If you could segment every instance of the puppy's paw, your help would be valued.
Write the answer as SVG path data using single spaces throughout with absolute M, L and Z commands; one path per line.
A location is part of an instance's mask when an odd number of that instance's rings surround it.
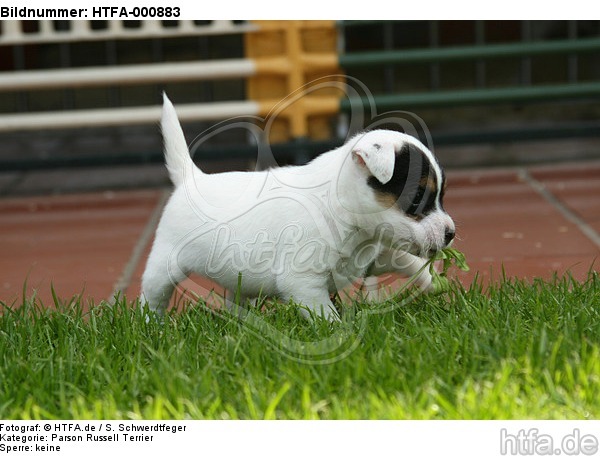
M 147 311 L 149 312 L 145 312 L 144 320 L 146 324 L 157 323 L 160 325 L 164 325 L 165 323 L 165 314 L 163 313 L 158 312 L 154 311 Z
M 339 323 L 342 321 L 341 318 L 340 314 L 336 311 L 334 311 L 326 317 L 327 321 L 330 323 Z
M 330 323 L 337 323 L 341 322 L 340 316 L 333 306 L 333 304 L 320 307 L 312 308 L 305 306 L 300 306 L 300 311 L 303 317 L 308 320 L 315 322 L 318 320 L 324 320 Z

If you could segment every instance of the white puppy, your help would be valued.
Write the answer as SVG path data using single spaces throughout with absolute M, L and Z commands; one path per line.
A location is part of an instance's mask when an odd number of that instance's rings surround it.
M 393 272 L 411 276 L 417 273 L 429 257 L 452 242 L 455 229 L 453 221 L 442 207 L 445 180 L 443 172 L 431 151 L 413 137 L 395 131 L 379 130 L 359 133 L 341 147 L 323 154 L 304 166 L 274 168 L 265 171 L 205 174 L 193 164 L 174 108 L 165 95 L 161 124 L 164 140 L 166 164 L 175 189 L 164 210 L 142 280 L 142 294 L 150 309 L 162 313 L 167 306 L 175 286 L 192 272 L 205 276 L 245 299 L 261 296 L 270 296 L 299 303 L 304 316 L 318 315 L 332 320 L 339 318 L 329 296 L 362 277 Z M 422 290 L 428 290 L 432 281 L 426 269 L 415 280 Z

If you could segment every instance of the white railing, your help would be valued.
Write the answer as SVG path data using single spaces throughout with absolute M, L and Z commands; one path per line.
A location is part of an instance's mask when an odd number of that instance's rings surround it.
M 254 61 L 247 59 L 220 60 L 96 67 L 5 72 L 0 74 L 0 92 L 15 91 L 32 91 L 44 89 L 66 89 L 95 86 L 122 86 L 140 84 L 244 78 L 257 73 Z M 75 42 L 112 39 L 163 38 L 195 35 L 199 36 L 241 33 L 256 29 L 254 25 L 229 21 L 214 21 L 209 24 L 196 25 L 193 21 L 178 21 L 176 26 L 164 27 L 160 21 L 140 21 L 140 28 L 124 28 L 122 21 L 107 21 L 108 27 L 102 30 L 92 30 L 90 21 L 70 21 L 70 29 L 57 31 L 51 21 L 39 21 L 39 30 L 34 33 L 24 33 L 21 21 L 5 21 L 1 23 L 0 45 L 37 44 L 55 42 Z M 0 132 L 23 130 L 36 130 L 152 123 L 159 121 L 160 106 L 77 110 L 49 112 L 31 112 L 0 115 Z M 255 115 L 259 112 L 257 103 L 246 101 L 233 101 L 195 104 L 179 106 L 178 112 L 183 121 L 195 121 L 216 120 L 239 115 Z
M 0 74 L 0 91 L 31 90 L 101 86 L 157 83 L 162 82 L 178 82 L 182 81 L 239 78 L 247 77 L 255 74 L 256 70 L 254 62 L 248 59 L 232 59 L 230 60 L 186 62 L 125 65 L 107 67 L 95 67 L 22 71 Z
M 94 126 L 116 126 L 158 123 L 162 111 L 160 106 L 143 107 L 116 108 L 46 112 L 0 115 L 0 132 L 23 130 L 33 130 L 71 128 L 82 128 Z M 226 119 L 239 116 L 258 115 L 260 107 L 258 103 L 251 101 L 232 101 L 230 102 L 223 102 L 188 104 L 178 105 L 176 109 L 180 121 L 205 121 Z

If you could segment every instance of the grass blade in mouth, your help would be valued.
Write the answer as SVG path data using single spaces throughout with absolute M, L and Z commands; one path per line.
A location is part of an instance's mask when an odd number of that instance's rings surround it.
M 447 291 L 450 286 L 447 276 L 448 271 L 453 264 L 461 270 L 464 271 L 469 271 L 470 269 L 466 261 L 465 255 L 458 250 L 450 247 L 447 247 L 437 252 L 437 254 L 428 261 L 425 266 L 429 266 L 429 271 L 432 277 L 432 285 L 435 293 L 441 293 Z M 435 269 L 434 265 L 437 260 L 442 260 L 443 264 L 442 271 L 438 273 Z

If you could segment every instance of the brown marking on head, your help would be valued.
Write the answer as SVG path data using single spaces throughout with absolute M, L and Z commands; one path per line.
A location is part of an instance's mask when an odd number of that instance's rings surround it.
M 429 173 L 426 175 L 422 175 L 419 184 L 420 189 L 426 190 L 434 194 L 437 192 L 437 179 L 436 179 L 434 174 L 433 173 Z

